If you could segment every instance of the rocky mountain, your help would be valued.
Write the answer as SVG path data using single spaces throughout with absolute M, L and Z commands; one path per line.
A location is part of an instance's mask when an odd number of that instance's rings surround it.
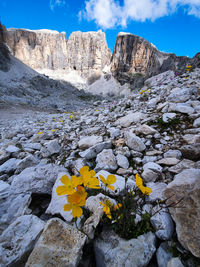
M 0 24 L 0 70 L 4 71 L 8 71 L 9 70 L 10 62 L 9 52 L 8 48 L 6 44 L 6 40 L 7 32 L 5 26 Z
M 146 80 L 143 89 L 133 91 L 130 97 L 113 100 L 94 101 L 87 104 L 86 108 L 79 106 L 80 110 L 55 113 L 44 111 L 21 111 L 10 109 L 1 112 L 0 121 L 0 257 L 2 266 L 73 266 L 118 266 L 143 267 L 147 266 L 164 267 L 197 267 L 200 263 L 200 211 L 200 69 L 196 68 L 176 76 L 173 71 L 168 71 Z M 108 186 L 106 194 L 104 183 L 100 183 L 101 193 L 94 189 L 90 191 L 86 188 L 88 195 L 82 220 L 78 220 L 78 225 L 88 236 L 77 230 L 72 221 L 72 211 L 64 211 L 63 207 L 66 203 L 66 196 L 57 196 L 56 187 L 63 185 L 60 180 L 62 175 L 79 175 L 79 171 L 82 166 L 88 166 L 95 171 L 99 182 L 102 175 L 108 180 L 108 175 L 112 174 L 116 176 L 116 181 L 110 182 L 117 190 L 111 191 Z M 109 201 L 118 201 L 119 196 L 123 200 L 129 191 L 131 197 L 138 199 L 138 193 L 135 182 L 137 172 L 145 185 L 152 189 L 152 193 L 141 197 L 142 207 L 126 215 L 134 227 L 140 226 L 144 231 L 139 236 L 131 237 L 127 240 L 115 232 L 118 222 L 103 215 L 103 206 L 99 204 L 109 197 Z M 144 217 L 148 212 L 151 217 L 147 225 Z M 126 232 L 132 229 L 122 225 Z M 124 217 L 124 213 L 120 213 L 119 219 Z M 91 242 L 87 242 L 89 236 Z

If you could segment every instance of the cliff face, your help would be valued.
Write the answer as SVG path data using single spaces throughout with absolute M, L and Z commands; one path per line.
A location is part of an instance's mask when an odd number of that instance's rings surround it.
M 70 36 L 68 41 L 66 38 L 66 34 L 48 30 L 39 30 L 9 29 L 8 28 L 7 43 L 11 50 L 13 55 L 34 69 L 45 69 L 58 70 L 60 69 L 68 71 L 75 70 L 82 76 L 87 77 L 102 70 L 106 64 L 110 64 L 111 53 L 107 46 L 105 34 L 101 31 L 95 32 L 89 32 L 83 33 L 79 31 L 77 32 L 73 32 Z
M 115 78 L 122 84 L 128 82 L 134 83 L 134 85 L 141 81 L 142 82 L 147 78 L 165 71 L 170 70 L 182 70 L 189 61 L 189 57 L 178 57 L 174 54 L 170 54 L 161 52 L 153 45 L 147 41 L 143 38 L 132 34 L 124 33 L 119 33 L 116 42 L 111 62 L 111 70 Z
M 67 50 L 66 45 L 67 43 L 66 39 L 66 35 L 64 32 L 60 33 L 56 31 L 44 30 L 39 30 L 33 31 L 21 29 L 8 29 L 7 39 L 7 43 L 11 50 L 13 55 L 32 68 L 35 69 L 63 69 L 66 67 L 66 56 Z
M 7 31 L 6 30 L 5 26 L 0 23 L 0 70 L 4 71 L 8 71 L 10 67 L 10 60 L 9 51 L 7 46 L 5 42 L 6 42 Z
M 97 32 L 85 32 L 85 33 L 78 31 L 71 34 L 68 40 L 67 45 L 67 63 L 68 67 L 72 70 L 76 70 L 84 76 L 90 76 L 96 74 L 102 70 L 105 66 L 110 64 L 111 53 L 107 46 L 106 38 L 105 34 L 101 30 Z

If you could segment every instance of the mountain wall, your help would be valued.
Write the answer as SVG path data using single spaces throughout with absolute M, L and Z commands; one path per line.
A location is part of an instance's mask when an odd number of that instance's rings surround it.
M 0 70 L 3 71 L 8 71 L 10 67 L 10 63 L 9 50 L 6 44 L 6 38 L 7 32 L 5 26 L 0 23 Z

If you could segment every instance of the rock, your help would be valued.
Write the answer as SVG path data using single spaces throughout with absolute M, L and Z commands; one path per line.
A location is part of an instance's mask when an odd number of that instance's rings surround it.
M 168 184 L 164 192 L 164 197 L 168 199 L 167 202 L 167 206 L 171 203 L 178 203 L 177 205 L 169 207 L 170 212 L 172 217 L 176 224 L 176 230 L 179 241 L 185 249 L 189 250 L 195 257 L 200 257 L 200 249 L 199 251 L 200 243 L 200 235 L 199 231 L 200 227 L 200 212 L 199 208 L 200 204 L 200 169 L 187 169 L 176 175 L 173 181 Z
M 189 144 L 195 144 L 200 143 L 200 135 L 199 134 L 195 135 L 191 134 L 187 134 L 183 136 L 183 139 Z
M 84 158 L 89 160 L 94 158 L 101 152 L 105 149 L 107 149 L 111 148 L 112 144 L 111 145 L 111 141 L 105 141 L 107 142 L 103 142 L 95 145 L 84 151 L 79 153 L 80 156 Z
M 157 164 L 169 166 L 172 166 L 177 164 L 181 161 L 179 159 L 170 157 L 168 158 L 164 158 L 158 161 L 157 160 Z
M 157 132 L 158 131 L 153 128 L 145 124 L 142 125 L 136 129 L 136 133 L 140 133 L 145 135 L 149 135 L 157 133 Z
M 0 166 L 8 160 L 10 156 L 10 154 L 4 151 L 1 151 L 0 149 Z
M 54 164 L 46 164 L 48 165 L 44 165 L 33 167 L 27 168 L 20 173 L 20 174 L 15 176 L 11 184 L 11 190 L 13 190 L 16 194 L 28 192 L 34 193 L 38 193 L 51 194 L 52 188 L 57 177 L 59 172 L 64 172 L 67 170 L 66 169 L 60 166 L 58 166 Z
M 42 234 L 36 244 L 26 264 L 26 267 L 47 266 L 69 266 L 76 267 L 81 259 L 82 253 L 82 249 L 84 245 L 86 240 L 86 236 L 79 231 L 68 224 L 57 218 L 52 218 L 54 219 L 49 220 L 46 225 Z
M 168 150 L 168 151 L 164 153 L 164 158 L 174 158 L 181 159 L 182 155 L 182 154 L 180 150 Z
M 182 146 L 180 149 L 182 153 L 184 158 L 192 160 L 199 160 L 200 158 L 200 143 L 196 143 L 194 146 L 194 144 L 186 145 Z
M 171 91 L 169 96 L 167 98 L 168 101 L 171 102 L 179 103 L 180 102 L 185 102 L 190 99 L 192 92 L 193 91 L 189 88 L 185 88 L 183 87 L 181 88 L 175 88 Z
M 59 173 L 59 174 L 57 179 L 52 189 L 52 194 L 51 201 L 45 213 L 54 215 L 56 214 L 60 214 L 66 221 L 71 222 L 73 218 L 72 213 L 71 211 L 67 212 L 68 211 L 64 211 L 64 205 L 67 204 L 67 199 L 66 195 L 60 196 L 57 195 L 56 190 L 57 187 L 63 185 L 60 180 L 60 179 L 63 175 L 67 175 L 70 179 L 70 176 L 68 172 L 66 171 L 67 172 Z
M 102 142 L 103 140 L 102 136 L 97 136 L 94 135 L 90 136 L 82 137 L 78 143 L 79 148 L 84 149 L 86 149 L 95 145 L 98 143 Z
M 24 215 L 15 220 L 2 234 L 0 237 L 0 255 L 2 266 L 21 266 L 27 260 L 28 256 L 32 250 L 38 237 L 42 231 L 44 227 L 45 223 L 37 217 L 33 215 Z
M 156 250 L 155 243 L 156 239 L 154 234 L 150 232 L 140 236 L 136 239 L 125 240 L 121 238 L 113 232 L 104 231 L 99 238 L 95 240 L 94 245 L 95 256 L 96 260 L 97 266 L 103 266 L 107 267 L 116 266 L 137 267 L 142 266 L 147 266 L 153 255 Z
M 156 231 L 155 233 L 158 238 L 162 240 L 170 240 L 171 236 L 172 237 L 174 230 L 174 224 L 167 208 L 165 208 L 163 207 L 160 211 L 160 206 L 157 206 L 153 208 L 153 213 L 154 215 L 150 218 L 151 223 Z
M 193 127 L 200 127 L 200 117 L 196 119 L 195 119 L 193 123 Z
M 155 172 L 161 173 L 162 171 L 162 167 L 158 164 L 153 162 L 149 162 L 145 164 L 144 163 L 143 168 L 144 172 L 146 169 L 149 169 Z
M 9 184 L 5 182 L 0 180 L 0 200 L 8 196 L 10 187 L 10 184 Z
M 178 257 L 174 257 L 176 258 L 171 258 L 168 263 L 167 266 L 168 267 L 184 267 L 184 266 Z
M 127 127 L 131 125 L 132 123 L 136 123 L 140 121 L 146 117 L 145 114 L 144 114 L 140 112 L 130 112 L 129 114 L 125 116 L 118 119 L 115 123 L 117 125 L 119 125 L 123 127 Z
M 123 167 L 121 168 L 128 169 L 129 167 L 129 162 L 127 158 L 128 157 L 123 156 L 125 155 L 119 154 L 116 156 L 116 158 L 118 166 Z
M 0 175 L 4 174 L 4 173 L 8 174 L 15 173 L 13 172 L 17 169 L 17 165 L 20 160 L 15 158 L 11 158 L 1 165 L 0 166 Z
M 139 137 L 134 134 L 130 132 L 125 132 L 124 136 L 125 136 L 126 145 L 131 149 L 132 149 L 139 152 L 144 151 L 146 148 L 145 144 L 143 142 Z
M 159 175 L 158 173 L 153 171 L 154 170 L 149 169 L 145 169 L 142 173 L 142 177 L 146 183 L 151 182 L 155 182 L 159 176 Z
M 196 165 L 195 162 L 194 162 L 190 160 L 184 159 L 176 165 L 169 168 L 167 169 L 171 172 L 177 174 L 183 171 L 184 169 L 195 168 Z
M 151 188 L 152 189 L 152 193 L 148 196 L 147 195 L 147 200 L 151 202 L 153 202 L 159 200 L 163 200 L 164 198 L 164 197 L 163 193 L 167 185 L 165 183 L 159 182 L 156 183 L 150 182 L 146 184 L 146 186 Z
M 115 175 L 116 177 L 116 182 L 112 184 L 115 188 L 116 192 L 111 190 L 107 188 L 106 190 L 111 194 L 113 195 L 117 195 L 124 191 L 125 187 L 125 178 L 121 176 L 117 175 Z M 126 185 L 128 189 L 133 189 L 135 186 L 135 182 L 131 179 L 127 179 L 127 181 Z M 106 179 L 108 175 L 112 174 L 106 171 L 102 170 L 95 175 L 100 179 L 99 175 L 101 175 Z M 100 185 L 103 189 L 105 189 L 105 185 L 100 181 Z
M 52 140 L 48 142 L 45 143 L 43 149 L 42 147 L 41 152 L 43 156 L 43 157 L 47 157 L 51 156 L 60 152 L 61 148 L 59 144 L 57 139 L 53 139 L 55 140 Z
M 119 136 L 120 134 L 120 130 L 118 128 L 112 127 L 108 129 L 108 131 L 110 134 L 110 138 L 113 139 Z
M 169 260 L 173 257 L 172 254 L 171 249 L 168 243 L 169 242 L 163 242 L 159 247 L 156 252 L 156 256 L 158 265 L 158 267 L 167 267 L 167 264 Z
M 174 105 L 172 105 L 170 106 L 169 111 L 174 111 L 179 112 L 181 113 L 190 115 L 190 114 L 194 113 L 194 108 L 192 108 L 189 104 L 185 103 L 178 103 Z
M 95 170 L 100 170 L 115 171 L 118 167 L 115 156 L 114 155 L 112 149 L 104 149 L 102 152 L 97 155 L 96 161 L 97 165 L 96 164 Z
M 176 117 L 176 113 L 164 113 L 162 117 L 162 119 L 165 123 L 169 123 L 168 122 Z
M 39 159 L 34 156 L 31 154 L 27 156 L 22 160 L 17 163 L 17 168 L 15 172 L 16 173 L 18 174 L 19 173 L 25 169 L 29 167 L 32 167 L 38 164 L 39 163 Z
M 13 145 L 9 145 L 6 149 L 6 152 L 11 153 L 15 153 L 20 151 L 21 150 L 17 147 Z

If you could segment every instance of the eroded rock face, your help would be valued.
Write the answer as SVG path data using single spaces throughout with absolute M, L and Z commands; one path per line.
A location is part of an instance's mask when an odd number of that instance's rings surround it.
M 129 82 L 134 83 L 134 85 L 139 86 L 143 83 L 146 78 L 168 70 L 175 70 L 180 67 L 184 68 L 188 62 L 189 58 L 185 57 L 178 57 L 173 54 L 164 53 L 160 51 L 152 44 L 143 38 L 133 34 L 125 33 L 118 33 L 117 38 L 112 58 L 111 66 L 111 70 L 115 78 L 122 84 Z
M 66 66 L 67 58 L 66 60 L 67 54 L 67 44 L 66 35 L 64 32 L 60 33 L 56 31 L 46 30 L 37 30 L 15 29 L 12 28 L 7 30 L 7 43 L 11 50 L 14 56 L 21 60 L 24 63 L 34 69 L 45 69 L 43 68 L 51 69 L 64 69 Z

